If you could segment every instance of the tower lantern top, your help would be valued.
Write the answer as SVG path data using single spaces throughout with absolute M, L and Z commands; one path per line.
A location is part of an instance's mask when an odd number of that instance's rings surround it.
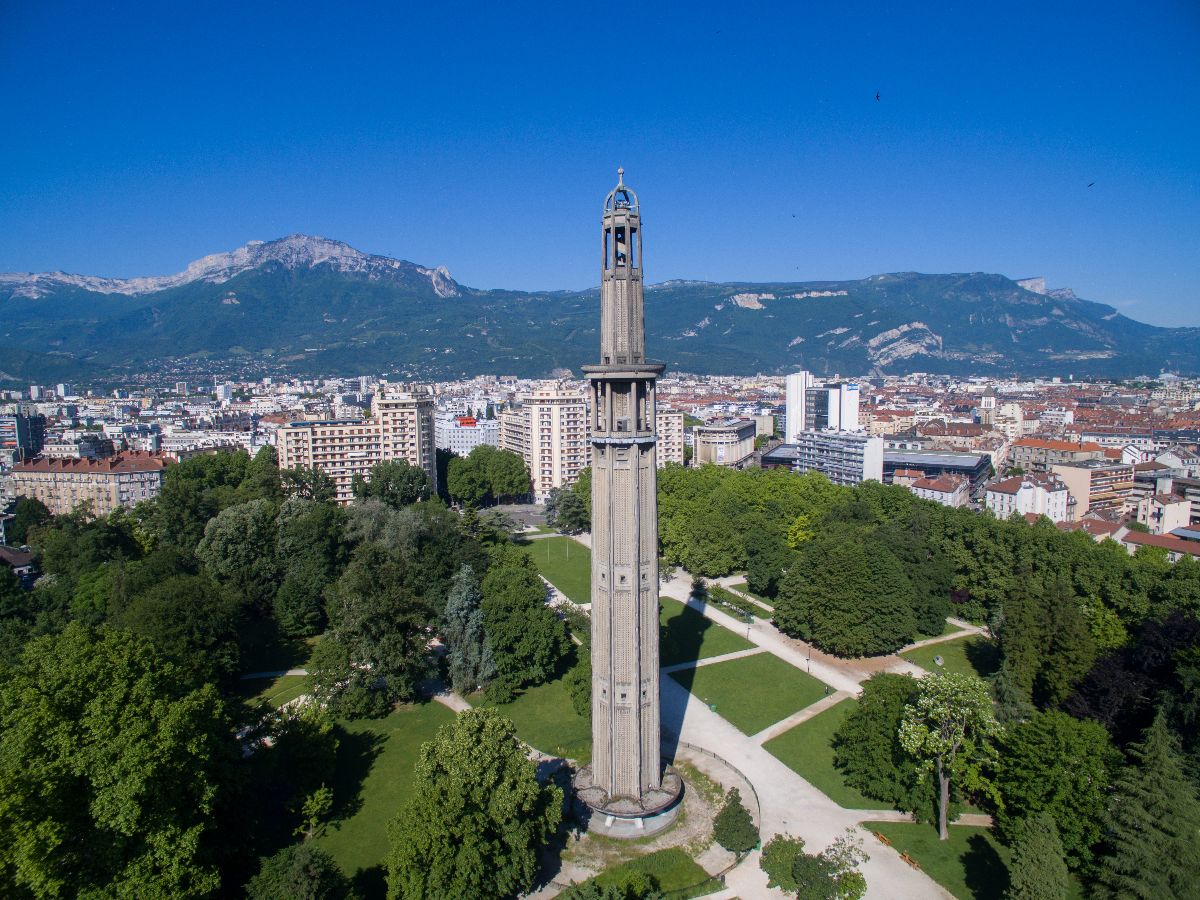
M 618 168 L 618 185 L 607 195 L 603 212 L 607 215 L 617 210 L 627 210 L 637 214 L 639 205 L 637 195 L 623 182 L 624 168 Z

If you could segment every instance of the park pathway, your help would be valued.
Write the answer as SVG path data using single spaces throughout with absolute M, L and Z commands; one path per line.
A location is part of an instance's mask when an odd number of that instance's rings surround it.
M 276 678 L 286 676 L 308 676 L 308 671 L 303 668 L 293 668 L 295 669 L 267 671 L 247 673 L 240 676 L 240 680 L 250 680 Z
M 825 710 L 852 696 L 849 692 L 837 691 L 750 736 L 754 741 L 761 745 L 802 723 L 814 717 Z
M 745 650 L 735 651 L 722 655 L 687 661 L 662 667 L 660 671 L 665 674 L 697 668 L 750 656 L 757 655 L 767 652 L 766 648 L 756 646 Z

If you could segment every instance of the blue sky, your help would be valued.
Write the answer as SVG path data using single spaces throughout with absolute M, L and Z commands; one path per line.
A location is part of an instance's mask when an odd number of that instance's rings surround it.
M 117 276 L 172 273 L 200 255 L 298 231 L 339 238 L 365 250 L 448 267 L 458 280 L 476 287 L 580 288 L 597 282 L 599 212 L 619 164 L 643 200 L 648 279 L 795 280 L 860 277 L 884 271 L 994 271 L 1017 277 L 1036 274 L 1154 324 L 1200 324 L 1200 5 L 1192 0 L 1031 4 L 597 3 L 28 3 L 0 0 L 0 271 L 59 270 Z

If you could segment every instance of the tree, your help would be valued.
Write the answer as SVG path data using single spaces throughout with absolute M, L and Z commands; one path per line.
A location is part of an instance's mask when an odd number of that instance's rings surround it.
M 760 860 L 760 866 L 768 877 L 768 888 L 778 888 L 787 894 L 794 894 L 798 888 L 798 883 L 793 874 L 794 867 L 797 861 L 804 856 L 804 840 L 788 835 L 777 835 L 764 846 Z
M 528 890 L 537 875 L 539 853 L 562 819 L 562 789 L 537 782 L 536 768 L 516 736 L 514 726 L 494 710 L 480 707 L 460 713 L 452 723 L 441 727 L 435 739 L 422 746 L 416 768 L 416 780 L 409 800 L 389 826 L 388 897 L 409 900 L 429 898 L 505 898 Z
M 438 618 L 430 603 L 412 587 L 410 566 L 398 552 L 373 543 L 360 548 L 341 577 L 328 591 L 329 633 L 319 646 L 332 645 L 321 661 L 333 660 L 341 647 L 345 651 L 340 663 L 346 667 L 317 669 L 316 688 L 321 696 L 336 703 L 342 693 L 380 689 L 388 702 L 413 699 L 421 681 L 431 672 L 427 648 L 431 627 Z
M 1117 777 L 1106 820 L 1108 852 L 1100 858 L 1097 875 L 1096 896 L 1107 898 L 1200 897 L 1200 803 L 1194 783 L 1187 777 L 1176 739 L 1168 729 L 1164 712 L 1158 712 L 1141 742 L 1129 746 L 1130 765 Z
M 148 638 L 162 656 L 176 664 L 186 683 L 196 686 L 209 682 L 219 684 L 228 683 L 237 671 L 240 655 L 237 639 L 238 612 L 235 603 L 220 594 L 208 578 L 190 575 L 174 575 L 157 583 L 140 593 L 112 619 L 112 623 Z
M 1000 729 L 992 710 L 991 700 L 986 684 L 975 676 L 951 673 L 929 675 L 921 680 L 917 703 L 906 706 L 899 732 L 901 744 L 908 753 L 921 760 L 920 770 L 927 776 L 932 769 L 936 774 L 938 793 L 938 826 L 940 840 L 948 840 L 950 791 L 952 778 L 968 790 L 988 788 L 982 773 L 982 763 L 995 755 L 991 742 Z
M 48 507 L 40 500 L 22 496 L 17 499 L 12 511 L 13 517 L 5 526 L 5 536 L 8 543 L 14 546 L 21 546 L 27 543 L 29 534 L 31 529 L 44 525 L 51 520 L 52 515 Z
M 1054 819 L 1045 811 L 1023 819 L 1015 829 L 1016 840 L 1009 869 L 1009 886 L 1005 896 L 1006 900 L 1063 900 L 1068 896 L 1069 878 L 1063 847 Z
M 1033 715 L 1028 721 L 1012 724 L 998 742 L 995 786 L 1001 800 L 996 813 L 997 828 L 1002 837 L 1013 843 L 1017 838 L 1017 828 L 1022 818 L 1044 813 L 1050 815 L 1073 869 L 1085 867 L 1094 859 L 1093 847 L 1101 838 L 1103 818 L 1112 779 L 1120 758 L 1103 726 L 1093 720 L 1079 720 L 1061 712 L 1053 711 Z
M 629 867 L 619 867 L 615 870 L 603 874 L 605 881 L 601 884 L 594 878 L 579 885 L 572 885 L 557 896 L 562 900 L 662 900 L 663 896 L 659 888 L 657 879 L 650 875 Z
M 506 498 L 511 500 L 529 494 L 531 489 L 530 475 L 523 458 L 515 453 L 505 450 L 498 450 L 488 455 L 486 462 L 486 473 L 491 495 L 501 500 Z
M 222 770 L 232 762 L 234 744 L 219 696 L 211 685 L 189 690 L 175 665 L 163 661 L 146 640 L 124 631 L 71 624 L 59 635 L 37 638 L 28 644 L 19 663 L 0 682 L 0 885 L 8 884 L 7 893 L 46 896 L 205 896 L 215 891 L 220 879 L 210 855 Z
M 465 564 L 456 575 L 447 599 L 444 617 L 443 635 L 448 649 L 449 673 L 452 689 L 459 694 L 469 693 L 486 684 L 496 672 L 490 645 L 484 629 L 481 592 L 473 569 Z
M 837 900 L 837 890 L 836 871 L 832 863 L 821 855 L 801 854 L 794 859 L 791 876 L 795 886 L 795 896 L 800 900 Z
M 577 714 L 584 718 L 590 718 L 592 701 L 592 685 L 593 673 L 591 659 L 590 646 L 586 643 L 581 647 L 577 648 L 578 657 L 576 662 L 567 672 L 563 678 L 563 686 L 571 699 L 572 707 Z
M 578 493 L 568 488 L 560 494 L 555 512 L 553 527 L 566 534 L 576 534 L 586 531 L 590 528 L 590 511 L 588 506 Z
M 379 462 L 372 466 L 367 479 L 355 475 L 352 485 L 353 496 L 358 500 L 372 498 L 380 500 L 390 506 L 398 508 L 429 499 L 433 492 L 432 480 L 422 468 L 409 464 L 405 459 L 394 459 Z
M 306 560 L 287 569 L 286 573 L 273 601 L 274 616 L 282 632 L 290 637 L 301 637 L 320 634 L 326 621 L 323 593 L 329 582 L 327 570 L 317 561 Z
M 1046 596 L 1049 645 L 1042 648 L 1042 663 L 1034 683 L 1034 699 L 1044 708 L 1056 707 L 1068 697 L 1076 685 L 1090 670 L 1096 658 L 1095 643 L 1080 605 L 1064 576 L 1060 575 L 1051 584 Z
M 312 500 L 320 502 L 326 502 L 334 500 L 336 496 L 336 486 L 331 477 L 319 468 L 306 468 L 298 467 L 280 471 L 280 475 L 283 493 L 288 497 Z
M 894 651 L 912 639 L 917 626 L 914 610 L 916 596 L 910 581 L 896 559 L 886 552 L 869 552 L 854 532 L 836 528 L 827 530 L 803 546 L 800 558 L 783 579 L 775 607 L 775 622 L 785 633 L 808 640 L 826 651 L 845 657 L 871 656 Z
M 530 558 L 510 544 L 495 547 L 492 564 L 482 582 L 484 627 L 491 646 L 496 668 L 496 680 L 511 689 L 544 682 L 555 673 L 569 646 L 564 624 L 546 604 L 546 588 Z
M 736 787 L 727 792 L 724 805 L 714 820 L 714 836 L 717 842 L 727 850 L 740 854 L 752 850 L 759 840 L 758 830 L 749 812 L 742 802 L 740 793 Z
M 286 847 L 272 856 L 262 859 L 259 872 L 246 886 L 248 900 L 344 900 L 352 896 L 351 884 L 332 858 L 324 851 L 307 841 Z
M 930 780 L 918 777 L 919 761 L 906 751 L 899 740 L 899 728 L 907 705 L 915 702 L 919 692 L 918 681 L 907 674 L 876 673 L 864 682 L 858 702 L 834 735 L 834 763 L 844 772 L 846 783 L 872 798 L 893 804 L 895 808 L 914 812 L 921 819 L 936 817 L 936 790 Z
M 277 569 L 276 546 L 277 537 L 276 508 L 270 501 L 259 499 L 229 507 L 210 520 L 204 528 L 204 536 L 196 548 L 196 554 L 217 581 L 234 591 L 244 605 L 256 611 L 269 611 L 276 589 Z
M 447 471 L 447 489 L 451 497 L 457 502 L 477 507 L 483 504 L 489 496 L 490 488 L 486 472 L 479 464 L 478 460 L 460 457 L 455 457 L 449 460 Z

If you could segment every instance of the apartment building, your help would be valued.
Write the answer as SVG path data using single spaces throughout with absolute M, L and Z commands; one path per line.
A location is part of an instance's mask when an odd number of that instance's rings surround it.
M 448 450 L 462 456 L 468 455 L 475 447 L 483 445 L 500 446 L 500 422 L 494 419 L 480 419 L 473 416 L 454 415 L 440 412 L 435 418 L 435 444 L 438 449 Z
M 713 420 L 693 428 L 693 458 L 696 465 L 708 463 L 724 466 L 734 466 L 752 454 L 757 430 L 753 419 L 737 418 Z
M 1056 465 L 1103 459 L 1103 447 L 1095 443 L 1074 443 L 1066 441 L 1031 438 L 1023 438 L 1012 443 L 1008 452 L 1007 461 L 1010 468 L 1020 468 L 1028 472 L 1046 472 Z
M 0 464 L 5 465 L 34 458 L 42 449 L 45 439 L 45 417 L 41 415 L 25 415 L 18 413 L 0 415 Z
M 1178 529 L 1188 528 L 1191 520 L 1191 503 L 1185 498 L 1172 494 L 1155 494 L 1141 499 L 1137 501 L 1136 517 L 1138 522 L 1147 526 L 1151 534 L 1166 534 Z
M 913 481 L 908 488 L 918 497 L 936 502 L 947 507 L 966 507 L 970 500 L 970 482 L 968 478 L 943 475 L 935 478 L 921 478 Z
M 877 436 L 871 436 L 864 432 L 801 431 L 794 443 L 782 445 L 763 455 L 762 464 L 764 468 L 786 466 L 797 472 L 818 471 L 837 484 L 854 485 L 866 480 L 883 481 L 883 439 Z
M 499 417 L 499 447 L 521 455 L 530 471 L 534 494 L 539 502 L 544 501 L 552 489 L 574 483 L 582 469 L 590 465 L 591 455 L 588 443 L 588 418 L 585 397 L 581 391 L 562 385 L 537 389 L 525 396 L 517 409 L 501 413 Z
M 1088 459 L 1083 461 L 1052 465 L 1052 472 L 1065 482 L 1075 502 L 1073 519 L 1079 520 L 1088 512 L 1106 513 L 1114 517 L 1121 515 L 1134 489 L 1135 473 L 1133 464 L 1107 461 L 1103 459 Z
M 352 484 L 355 474 L 368 478 L 371 467 L 382 461 L 401 459 L 424 470 L 436 484 L 433 401 L 430 397 L 405 392 L 376 395 L 373 399 L 371 418 L 316 421 L 294 421 L 276 430 L 276 444 L 281 468 L 317 468 L 329 476 L 335 484 L 337 502 L 345 504 L 353 498 Z
M 660 407 L 656 411 L 655 420 L 657 444 L 656 451 L 657 466 L 660 468 L 669 463 L 685 464 L 684 412 L 677 410 Z
M 1070 492 L 1066 483 L 1052 474 L 1027 474 L 1006 479 L 988 486 L 985 495 L 985 507 L 999 519 L 1006 519 L 1015 513 L 1021 515 L 1045 516 L 1055 523 L 1068 521 L 1070 513 Z
M 13 496 L 23 496 L 39 499 L 55 515 L 70 513 L 81 504 L 88 503 L 96 517 L 106 516 L 120 507 L 128 508 L 157 496 L 161 489 L 164 471 L 169 461 L 162 456 L 138 451 L 129 451 L 102 459 L 80 458 L 41 458 L 16 464 L 9 475 L 9 493 Z

